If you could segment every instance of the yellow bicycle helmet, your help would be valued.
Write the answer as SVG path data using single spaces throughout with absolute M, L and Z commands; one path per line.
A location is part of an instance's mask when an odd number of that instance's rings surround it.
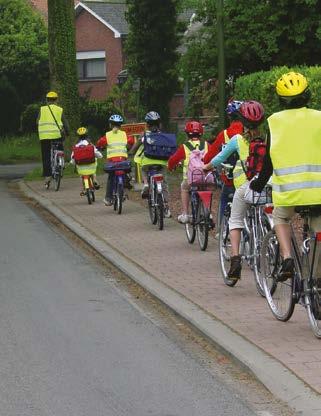
M 52 91 L 51 91 L 49 92 L 48 92 L 46 96 L 47 98 L 56 99 L 58 98 L 58 94 L 56 92 Z
M 279 96 L 284 97 L 293 97 L 298 96 L 305 92 L 308 88 L 308 84 L 307 80 L 305 76 L 299 73 L 293 72 L 288 72 L 290 73 L 283 74 L 276 84 L 276 91 Z
M 83 136 L 87 135 L 88 131 L 86 127 L 81 127 L 77 129 L 77 135 L 79 136 Z

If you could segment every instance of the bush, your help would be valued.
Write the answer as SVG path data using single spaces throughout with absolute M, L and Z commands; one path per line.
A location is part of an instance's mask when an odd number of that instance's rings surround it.
M 311 96 L 310 107 L 316 109 L 321 109 L 321 97 L 320 93 L 321 85 L 321 67 L 317 66 L 312 67 L 302 66 L 289 68 L 284 66 L 272 68 L 270 71 L 262 71 L 243 76 L 237 79 L 235 89 L 235 97 L 239 100 L 245 100 L 252 99 L 261 102 L 264 106 L 267 117 L 275 112 L 280 111 L 280 104 L 275 90 L 275 86 L 278 79 L 284 73 L 292 71 L 299 72 L 307 77 L 311 92 Z
M 108 120 L 110 116 L 115 113 L 119 113 L 119 109 L 115 108 L 113 104 L 110 100 L 100 101 L 89 101 L 83 98 L 82 97 L 81 104 L 81 124 L 89 128 L 89 132 L 93 135 L 100 134 L 104 134 L 108 127 Z
M 41 105 L 43 105 L 39 103 L 37 104 L 31 104 L 26 107 L 21 116 L 21 131 L 24 133 L 31 133 L 37 131 L 37 119 Z

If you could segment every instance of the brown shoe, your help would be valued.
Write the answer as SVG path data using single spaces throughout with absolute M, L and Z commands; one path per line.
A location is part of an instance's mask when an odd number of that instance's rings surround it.
M 228 278 L 232 280 L 238 280 L 241 278 L 242 260 L 240 255 L 236 255 L 238 256 L 232 256 L 231 258 L 231 262 L 230 269 L 228 273 Z

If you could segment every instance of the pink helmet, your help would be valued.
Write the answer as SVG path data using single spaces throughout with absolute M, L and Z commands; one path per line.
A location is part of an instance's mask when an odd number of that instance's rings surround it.
M 204 130 L 202 124 L 196 121 L 190 121 L 186 123 L 185 128 L 185 132 L 189 134 L 199 134 L 199 135 L 203 134 Z
M 251 100 L 253 101 L 245 101 L 240 107 L 239 111 L 243 124 L 248 127 L 253 127 L 251 128 L 258 126 L 264 119 L 264 109 L 261 103 Z

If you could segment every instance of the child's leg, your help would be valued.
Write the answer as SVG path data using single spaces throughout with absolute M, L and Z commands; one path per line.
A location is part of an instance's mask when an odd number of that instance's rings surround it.
M 184 179 L 181 184 L 181 193 L 182 209 L 182 213 L 184 214 L 188 214 L 190 197 L 189 192 L 189 186 L 186 179 Z

